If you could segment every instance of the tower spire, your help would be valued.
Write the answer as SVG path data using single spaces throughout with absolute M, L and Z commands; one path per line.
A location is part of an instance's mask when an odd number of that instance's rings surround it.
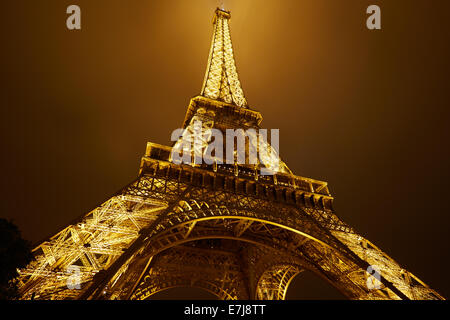
M 217 7 L 213 21 L 214 29 L 211 47 L 204 81 L 201 93 L 202 96 L 212 99 L 226 102 L 243 108 L 247 108 L 247 103 L 238 76 L 234 58 L 229 26 L 228 22 L 231 17 L 231 13 Z

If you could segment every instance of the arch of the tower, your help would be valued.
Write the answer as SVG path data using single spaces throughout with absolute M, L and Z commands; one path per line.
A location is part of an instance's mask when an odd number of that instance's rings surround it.
M 287 290 L 292 279 L 304 269 L 300 261 L 286 255 L 282 255 L 278 251 L 249 243 L 226 239 L 204 239 L 202 240 L 194 241 L 170 248 L 151 258 L 151 263 L 136 288 L 132 293 L 130 299 L 144 300 L 161 291 L 178 287 L 193 287 L 205 290 L 215 295 L 218 299 L 227 300 L 270 299 L 284 300 Z
M 167 221 L 161 221 L 157 231 L 150 235 L 141 249 L 135 253 L 131 262 L 121 274 L 117 274 L 111 279 L 109 292 L 110 298 L 129 299 L 144 299 L 161 290 L 181 286 L 190 286 L 202 288 L 211 292 L 221 299 L 284 299 L 290 281 L 303 269 L 308 269 L 330 283 L 351 299 L 367 297 L 370 293 L 365 286 L 365 273 L 355 279 L 355 270 L 361 269 L 338 251 L 309 233 L 314 227 L 304 223 L 305 228 L 287 226 L 273 221 L 258 218 L 250 212 L 246 211 L 217 215 L 202 215 L 199 210 L 184 210 L 168 216 Z M 180 261 L 175 261 L 170 270 L 170 264 L 156 261 L 175 256 L 169 253 L 184 251 L 187 244 L 202 241 L 210 241 L 214 239 L 231 240 L 247 243 L 246 248 L 253 248 L 253 252 L 259 252 L 258 257 L 251 253 L 246 254 L 245 267 L 239 264 L 240 268 L 252 271 L 248 274 L 242 271 L 231 273 L 233 263 L 228 263 L 229 270 L 204 270 L 193 267 L 189 272 L 184 264 L 180 270 Z M 262 264 L 257 265 L 256 261 L 263 261 L 268 252 L 274 250 L 282 257 L 290 257 L 290 261 L 276 265 Z M 203 261 L 202 265 L 214 265 L 213 261 Z M 184 257 L 182 261 L 195 261 L 192 257 Z M 247 286 L 237 285 L 246 282 Z M 148 274 L 149 269 L 155 275 Z M 149 263 L 150 258 L 156 260 Z M 172 267 L 178 264 L 177 269 Z
M 226 300 L 249 299 L 247 290 L 244 285 L 245 279 L 238 252 L 230 246 L 226 247 L 220 245 L 220 240 L 205 240 L 201 241 L 194 241 L 167 249 L 155 256 L 151 258 L 149 265 L 138 285 L 130 297 L 130 299 L 144 300 L 161 291 L 178 287 L 193 287 L 205 290 L 213 294 L 219 299 Z
M 275 265 L 267 269 L 261 276 L 258 282 L 256 289 L 256 300 L 285 300 L 287 292 L 289 285 L 296 275 L 303 271 L 302 269 L 295 265 Z
M 160 279 L 149 277 L 144 279 L 144 281 L 141 286 L 137 291 L 130 299 L 135 300 L 146 300 L 158 293 L 170 289 L 187 287 L 201 289 L 206 291 L 212 294 L 221 300 L 236 300 L 240 298 L 235 294 L 234 290 L 228 290 L 213 282 L 201 279 L 192 280 L 187 278 L 190 275 L 187 273 L 182 276 L 174 276 L 174 275 L 163 277 L 163 283 Z

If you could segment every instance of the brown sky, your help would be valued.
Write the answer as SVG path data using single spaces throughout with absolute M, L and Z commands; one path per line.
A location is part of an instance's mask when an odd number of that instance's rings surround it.
M 449 62 L 448 1 L 310 0 L 224 0 L 225 7 L 232 11 L 231 30 L 239 74 L 249 105 L 264 116 L 263 127 L 280 129 L 282 158 L 297 175 L 329 181 L 338 215 L 413 273 L 446 297 L 450 297 L 450 282 L 446 275 L 449 258 L 449 132 Z M 135 178 L 147 141 L 169 145 L 170 132 L 181 125 L 190 98 L 200 92 L 211 38 L 213 11 L 220 1 L 208 0 L 182 1 L 117 1 L 15 0 L 2 4 L 0 57 L 2 65 L 0 139 L 2 176 L 1 185 L 2 198 L 0 216 L 14 219 L 25 237 L 35 242 L 56 232 L 74 218 L 88 211 Z M 365 10 L 369 4 L 379 4 L 382 10 L 382 31 L 368 31 L 365 26 Z M 82 8 L 82 31 L 67 31 L 65 8 L 72 3 Z M 326 288 L 312 289 L 298 279 L 289 297 L 327 297 Z

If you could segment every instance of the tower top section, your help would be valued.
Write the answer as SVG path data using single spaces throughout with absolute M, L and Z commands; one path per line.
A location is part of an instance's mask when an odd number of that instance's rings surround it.
M 217 8 L 215 14 L 213 21 L 214 28 L 210 52 L 204 81 L 201 93 L 204 97 L 225 102 L 243 108 L 247 108 L 247 102 L 244 95 L 238 76 L 235 63 L 230 33 L 229 22 L 231 16 L 230 12 Z

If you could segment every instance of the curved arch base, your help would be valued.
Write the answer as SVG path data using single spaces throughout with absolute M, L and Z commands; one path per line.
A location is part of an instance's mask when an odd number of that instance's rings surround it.
M 203 289 L 215 295 L 218 299 L 227 300 L 243 300 L 256 299 L 260 300 L 275 299 L 284 300 L 288 286 L 293 277 L 301 271 L 301 267 L 273 250 L 269 250 L 250 244 L 246 244 L 235 241 L 218 239 L 195 241 L 166 250 L 154 257 L 149 267 L 130 298 L 140 300 L 144 300 L 161 291 L 177 287 L 194 287 Z

